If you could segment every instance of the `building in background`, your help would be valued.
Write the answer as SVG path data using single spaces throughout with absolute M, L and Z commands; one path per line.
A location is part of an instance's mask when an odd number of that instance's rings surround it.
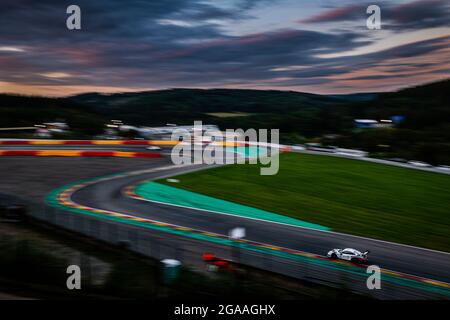
M 377 121 L 379 120 L 369 119 L 354 119 L 354 123 L 356 128 L 361 129 L 369 129 L 384 128 L 388 128 L 393 127 L 394 123 L 391 119 L 384 119 Z

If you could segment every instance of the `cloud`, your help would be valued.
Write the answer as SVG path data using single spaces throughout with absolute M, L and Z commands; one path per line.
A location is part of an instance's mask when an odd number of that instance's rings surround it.
M 403 4 L 389 8 L 383 15 L 398 29 L 409 29 L 426 28 L 446 26 L 450 26 L 450 3 L 445 0 L 420 0 L 409 3 Z
M 64 78 L 68 78 L 72 76 L 71 74 L 64 72 L 46 72 L 48 73 L 39 74 L 41 75 L 48 78 L 57 78 L 55 79 Z
M 414 29 L 419 29 L 435 27 L 450 26 L 450 3 L 446 0 L 418 0 L 409 3 L 397 4 L 393 1 L 385 1 L 378 3 L 381 9 L 382 24 L 384 29 L 391 29 L 399 31 L 404 31 Z M 330 23 L 364 20 L 367 16 L 366 9 L 372 2 L 366 2 L 365 3 L 353 4 L 326 10 L 305 19 L 299 20 L 299 23 L 304 24 Z
M 73 2 L 62 0 L 43 0 L 38 2 L 29 0 L 3 0 L 0 15 L 0 81 L 16 88 L 28 88 L 35 86 L 47 90 L 61 84 L 68 88 L 123 88 L 212 87 L 269 88 L 324 91 L 337 89 L 342 81 L 355 81 L 358 77 L 374 86 L 370 91 L 376 91 L 379 86 L 375 81 L 389 74 L 361 74 L 361 70 L 376 68 L 387 62 L 393 65 L 384 65 L 392 74 L 401 69 L 402 60 L 408 60 L 408 65 L 415 65 L 413 58 L 434 56 L 436 61 L 416 61 L 424 64 L 420 72 L 429 72 L 429 76 L 438 74 L 435 65 L 448 61 L 443 52 L 448 43 L 442 39 L 425 42 L 415 35 L 407 46 L 398 40 L 386 39 L 392 45 L 371 49 L 378 41 L 368 37 L 359 30 L 318 28 L 323 21 L 345 21 L 358 13 L 362 5 L 354 5 L 328 10 L 302 21 L 315 27 L 309 30 L 294 22 L 278 27 L 258 24 L 261 19 L 253 19 L 260 10 L 278 9 L 279 19 L 283 19 L 283 2 L 244 0 L 229 1 L 226 6 L 213 1 L 197 0 L 130 0 L 126 2 L 117 0 L 78 1 L 82 14 L 82 31 L 70 31 L 65 27 L 66 7 Z M 400 21 L 418 29 L 423 25 L 432 25 L 432 21 L 412 22 L 414 14 L 420 7 L 416 0 L 409 6 L 389 5 L 391 12 L 399 10 L 395 19 L 388 18 L 395 25 Z M 239 29 L 240 23 L 251 20 L 255 23 L 253 32 L 227 33 L 229 25 Z M 338 53 L 357 52 L 352 57 Z M 425 17 L 432 13 L 423 9 Z M 419 75 L 418 71 L 411 70 L 411 74 Z
M 353 20 L 360 19 L 365 13 L 365 9 L 368 7 L 364 5 L 348 5 L 350 6 L 335 8 L 328 10 L 324 11 L 318 14 L 311 17 L 304 19 L 298 21 L 301 23 L 325 23 L 343 21 Z
M 25 50 L 21 48 L 9 46 L 0 46 L 0 52 L 24 52 Z

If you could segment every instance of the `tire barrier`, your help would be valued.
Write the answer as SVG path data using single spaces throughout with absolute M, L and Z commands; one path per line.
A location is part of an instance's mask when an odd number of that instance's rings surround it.
M 178 141 L 162 140 L 0 140 L 0 145 L 76 145 L 80 146 L 93 145 L 174 145 L 179 143 Z
M 18 145 L 75 145 L 79 146 L 102 145 L 133 145 L 137 146 L 141 145 L 145 146 L 146 145 L 173 146 L 180 143 L 180 141 L 168 140 L 52 140 L 48 139 L 44 140 L 37 139 L 35 140 L 0 140 L 0 146 L 3 145 L 15 146 Z M 224 142 L 216 142 L 216 143 L 225 147 L 244 146 L 257 146 L 259 143 L 237 142 Z M 281 151 L 291 151 L 291 147 L 284 145 L 278 145 Z
M 95 151 L 63 150 L 0 150 L 0 156 L 17 156 L 52 157 L 115 157 L 138 158 L 161 158 L 162 154 L 159 152 L 132 152 L 110 151 Z

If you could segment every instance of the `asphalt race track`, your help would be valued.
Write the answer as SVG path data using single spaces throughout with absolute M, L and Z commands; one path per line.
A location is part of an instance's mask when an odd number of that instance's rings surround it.
M 193 169 L 189 168 L 178 168 L 103 181 L 86 187 L 79 190 L 72 195 L 72 200 L 76 203 L 100 209 L 118 212 L 178 225 L 226 235 L 230 229 L 238 226 L 245 227 L 247 231 L 247 239 L 267 244 L 274 245 L 321 255 L 325 255 L 329 249 L 336 248 L 352 247 L 362 250 L 370 250 L 370 263 L 391 270 L 450 283 L 450 254 L 446 253 L 347 235 L 295 227 L 268 222 L 251 220 L 245 218 L 229 216 L 144 201 L 127 197 L 122 192 L 124 188 L 142 180 L 155 179 L 175 175 Z
M 201 170 L 209 168 L 203 165 L 179 167 L 171 165 L 170 159 L 160 161 L 148 160 L 148 170 L 111 179 L 105 179 L 76 190 L 71 196 L 71 200 L 78 204 L 94 208 L 116 212 L 223 235 L 227 235 L 230 229 L 237 227 L 245 227 L 247 232 L 246 239 L 264 244 L 302 251 L 323 256 L 331 249 L 338 248 L 352 247 L 362 251 L 370 250 L 369 259 L 371 264 L 377 265 L 384 269 L 443 282 L 450 283 L 450 253 L 442 252 L 349 235 L 303 228 L 263 221 L 252 220 L 247 218 L 167 205 L 131 198 L 124 193 L 124 189 L 129 186 L 145 180 L 159 179 L 194 170 Z M 146 151 L 145 146 L 52 146 L 1 146 L 1 149 L 27 149 L 31 150 L 42 149 L 94 150 L 128 151 Z M 272 270 L 283 273 L 286 269 L 296 267 L 281 257 L 273 257 L 281 263 L 272 266 Z M 167 154 L 170 149 L 165 147 L 161 152 Z M 176 241 L 191 241 L 179 237 Z

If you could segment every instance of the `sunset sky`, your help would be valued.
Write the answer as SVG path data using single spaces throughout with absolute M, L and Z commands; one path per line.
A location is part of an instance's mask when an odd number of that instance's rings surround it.
M 318 93 L 337 93 L 389 91 L 404 87 L 448 78 L 450 73 L 450 0 L 394 0 L 370 2 L 359 1 L 281 0 L 94 0 L 87 1 L 77 0 L 1 0 L 0 5 L 0 92 L 60 96 L 84 92 L 114 92 L 152 90 L 180 87 L 191 88 L 233 88 L 290 90 Z M 66 28 L 66 8 L 73 3 L 79 5 L 82 12 L 82 30 L 71 31 Z M 366 8 L 370 3 L 381 6 L 382 30 L 368 30 L 366 26 Z

